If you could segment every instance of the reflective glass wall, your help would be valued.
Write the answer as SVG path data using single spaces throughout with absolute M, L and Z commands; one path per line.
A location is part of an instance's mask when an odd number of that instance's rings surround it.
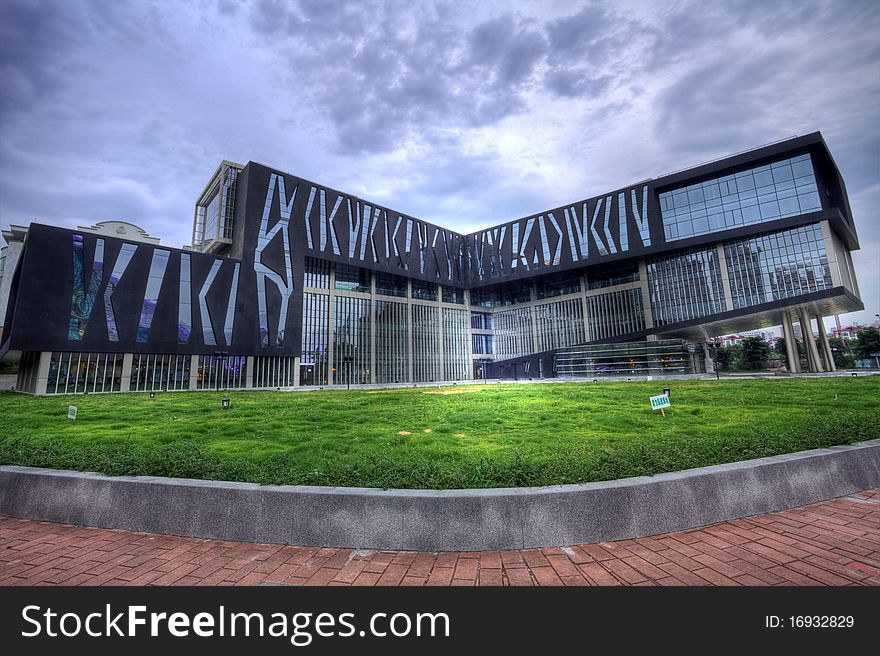
M 133 354 L 130 384 L 130 391 L 144 391 L 189 390 L 191 356 L 187 355 L 165 354 Z M 118 366 L 121 373 L 122 356 L 118 355 L 119 362 Z
M 652 257 L 647 260 L 648 285 L 651 299 L 651 308 L 655 327 L 667 325 L 725 311 L 725 302 L 717 251 L 714 247 L 703 249 L 691 249 Z
M 408 323 L 408 303 L 402 302 L 376 301 L 376 382 L 383 383 L 403 383 L 408 381 L 409 354 Z
M 633 288 L 588 296 L 586 300 L 588 316 L 589 336 L 590 341 L 602 340 L 646 330 L 641 288 Z
M 94 393 L 120 391 L 124 354 L 65 352 L 53 352 L 51 357 L 45 394 L 83 393 Z M 187 359 L 187 385 L 189 372 L 188 368 L 189 356 L 179 356 Z M 134 380 L 136 374 L 134 367 L 131 375 Z M 133 383 L 132 390 L 136 389 Z
M 580 298 L 576 298 L 557 302 L 538 305 L 534 308 L 535 314 L 535 324 L 538 352 L 585 342 L 585 337 L 583 319 L 583 305 Z
M 336 296 L 334 300 L 335 306 L 333 337 L 333 353 L 332 366 L 335 370 L 334 381 L 340 384 L 362 384 L 370 382 L 371 352 L 371 303 L 370 299 Z
M 455 381 L 468 379 L 471 368 L 468 345 L 468 331 L 469 313 L 466 309 L 443 308 L 444 370 L 443 379 Z
M 735 309 L 823 290 L 833 286 L 830 268 L 820 225 L 814 224 L 792 229 L 724 243 L 724 249 L 733 303 Z
M 328 384 L 329 356 L 329 296 L 325 294 L 310 293 L 306 292 L 303 296 L 300 385 L 324 385 Z
M 642 375 L 702 373 L 701 358 L 693 358 L 688 344 L 680 340 L 660 340 L 652 341 L 580 346 L 561 350 L 555 355 L 555 365 L 558 377 L 594 377 L 618 375 Z
M 807 154 L 658 194 L 666 241 L 672 241 L 821 210 L 821 205 L 810 155 Z
M 431 305 L 412 304 L 411 308 L 412 314 L 413 353 L 413 382 L 427 382 L 440 380 L 439 353 L 440 344 L 439 319 L 438 307 Z

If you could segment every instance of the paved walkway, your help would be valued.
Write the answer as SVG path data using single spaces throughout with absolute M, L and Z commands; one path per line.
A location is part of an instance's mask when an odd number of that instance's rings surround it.
M 382 552 L 237 543 L 81 527 L 0 516 L 0 585 L 246 585 L 269 584 L 318 585 L 839 585 L 880 585 L 880 488 L 855 495 L 774 514 L 721 523 L 699 529 L 633 540 L 524 551 L 446 553 Z

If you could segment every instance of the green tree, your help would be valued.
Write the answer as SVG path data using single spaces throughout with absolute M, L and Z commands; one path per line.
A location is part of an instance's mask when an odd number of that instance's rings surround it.
M 855 347 L 855 352 L 860 358 L 867 359 L 874 357 L 870 354 L 880 352 L 880 331 L 875 328 L 865 328 L 858 332 Z
M 716 366 L 721 370 L 729 370 L 735 361 L 737 354 L 734 346 L 725 346 L 716 348 L 715 358 Z
M 855 359 L 852 352 L 852 347 L 848 340 L 837 338 L 830 338 L 829 341 L 836 366 L 843 369 L 855 368 Z
M 770 348 L 766 341 L 759 337 L 747 337 L 740 345 L 741 351 L 740 360 L 744 369 L 755 370 L 765 368 L 770 354 Z
M 774 346 L 775 351 L 777 356 L 787 363 L 786 341 L 784 337 L 779 337 Z

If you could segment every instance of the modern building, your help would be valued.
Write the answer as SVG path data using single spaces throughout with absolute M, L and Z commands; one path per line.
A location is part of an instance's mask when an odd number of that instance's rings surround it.
M 13 276 L 18 264 L 28 233 L 28 227 L 12 225 L 8 229 L 1 232 L 6 245 L 0 248 L 0 322 L 6 317 Z M 133 241 L 159 245 L 161 240 L 148 234 L 145 230 L 131 223 L 122 221 L 103 221 L 89 227 L 79 226 L 77 230 L 99 235 L 113 237 Z M 0 323 L 0 344 L 3 344 L 3 325 Z M 3 274 L 8 271 L 8 275 Z
M 409 383 L 494 378 L 693 373 L 711 370 L 706 338 L 783 324 L 791 371 L 835 369 L 822 320 L 818 322 L 819 341 L 809 338 L 803 363 L 793 347 L 793 325 L 863 308 L 850 254 L 859 245 L 844 183 L 820 133 L 773 144 L 465 235 L 257 163 L 221 163 L 196 203 L 192 247 L 173 249 L 111 235 L 32 224 L 13 276 L 1 352 L 21 352 L 19 390 L 39 394 L 82 392 L 319 386 L 353 383 Z

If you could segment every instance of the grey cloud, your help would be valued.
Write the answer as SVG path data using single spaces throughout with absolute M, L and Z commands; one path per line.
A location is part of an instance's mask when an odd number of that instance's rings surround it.
M 599 66 L 603 64 L 619 41 L 617 34 L 619 26 L 630 21 L 621 17 L 615 18 L 606 7 L 591 4 L 586 6 L 580 11 L 569 16 L 553 20 L 547 24 L 546 29 L 550 45 L 551 63 L 569 64 L 576 61 Z
M 612 80 L 611 75 L 604 75 L 594 78 L 589 78 L 585 72 L 574 69 L 562 69 L 549 72 L 545 79 L 545 86 L 558 95 L 567 97 L 594 96 L 600 95 L 608 87 Z
M 822 129 L 847 181 L 865 251 L 876 252 L 879 214 L 880 84 L 876 73 L 880 51 L 880 4 L 867 0 L 813 2 L 740 0 L 722 3 L 472 2 L 217 0 L 148 2 L 4 0 L 0 32 L 0 223 L 39 221 L 68 225 L 118 218 L 134 221 L 173 245 L 189 240 L 194 199 L 220 159 L 257 160 L 353 193 L 375 194 L 381 203 L 463 231 L 528 214 L 622 184 L 796 133 Z M 858 255 L 866 300 L 878 311 L 876 256 Z
M 331 120 L 337 137 L 336 146 L 340 153 L 370 153 L 394 149 L 417 132 L 420 139 L 433 139 L 433 132 L 461 123 L 472 126 L 489 125 L 524 110 L 530 79 L 546 51 L 546 40 L 541 30 L 513 15 L 506 14 L 483 21 L 467 30 L 457 25 L 451 12 L 442 5 L 422 5 L 412 13 L 405 6 L 387 3 L 361 5 L 318 3 L 291 5 L 265 0 L 252 7 L 252 26 L 261 35 L 272 35 L 278 58 L 288 64 L 287 84 L 299 94 L 305 95 L 317 114 Z M 358 25 L 358 29 L 338 30 L 340 25 Z M 289 25 L 296 23 L 295 35 Z M 396 25 L 407 29 L 393 30 Z
M 515 85 L 525 81 L 544 54 L 546 47 L 546 39 L 541 33 L 526 26 L 520 25 L 514 16 L 506 14 L 479 24 L 468 35 L 469 56 L 467 64 L 486 71 L 496 86 Z
M 595 98 L 611 88 L 613 83 L 620 86 L 637 76 L 644 65 L 641 52 L 650 40 L 650 30 L 630 15 L 600 5 L 590 4 L 573 14 L 548 22 L 546 29 L 549 45 L 544 85 L 550 91 L 559 96 L 570 98 L 584 97 Z

